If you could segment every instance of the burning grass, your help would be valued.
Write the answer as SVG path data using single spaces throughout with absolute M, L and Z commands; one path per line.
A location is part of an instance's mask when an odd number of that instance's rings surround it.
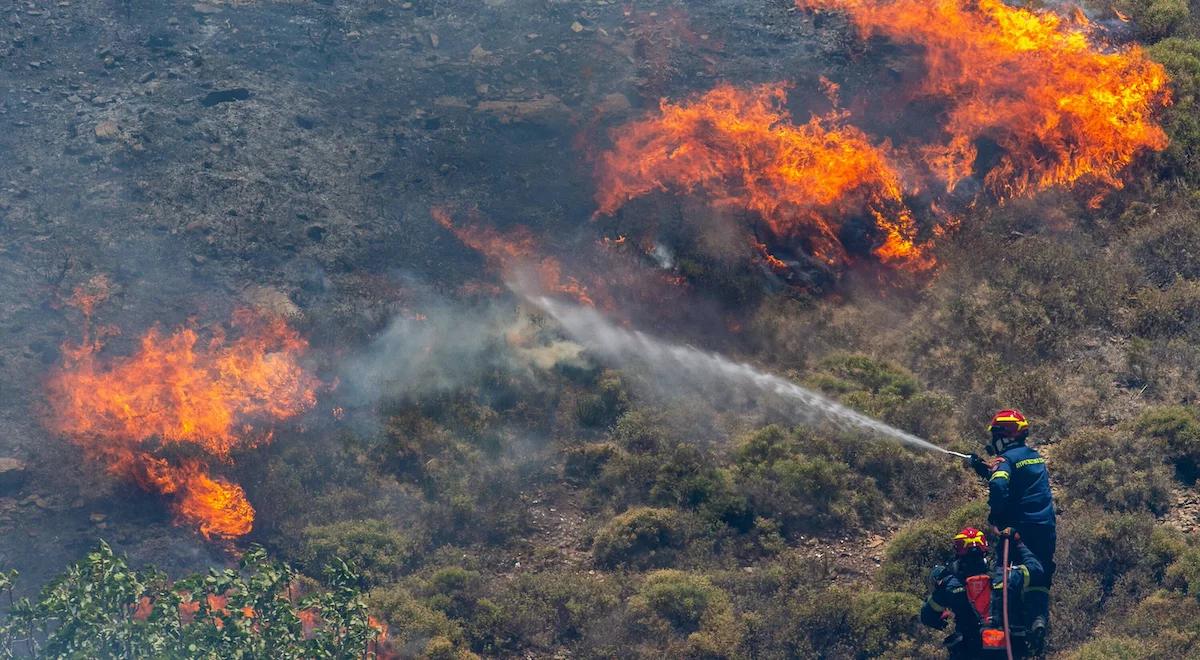
M 946 104 L 943 126 L 946 142 L 921 148 L 925 162 L 950 190 L 966 177 L 982 176 L 986 189 L 998 199 L 1026 196 L 1051 187 L 1088 182 L 1102 190 L 1123 187 L 1121 173 L 1141 152 L 1165 150 L 1168 140 L 1153 113 L 1170 102 L 1167 72 L 1136 45 L 1113 49 L 1092 38 L 1098 29 L 1078 12 L 1068 19 L 1053 12 L 1012 7 L 999 0 L 796 0 L 800 8 L 844 10 L 864 36 L 876 35 L 922 48 L 926 72 L 919 87 L 909 91 L 913 98 L 933 98 Z M 1000 151 L 997 162 L 985 172 L 977 171 L 981 140 L 995 143 Z
M 240 486 L 210 473 L 210 463 L 232 463 L 235 450 L 271 441 L 271 431 L 257 431 L 252 424 L 292 418 L 314 406 L 318 381 L 299 364 L 308 344 L 281 319 L 261 317 L 250 311 L 238 311 L 233 318 L 234 337 L 218 326 L 203 334 L 195 327 L 179 327 L 167 335 L 157 327 L 145 332 L 131 356 L 101 356 L 102 341 L 86 335 L 78 346 L 63 346 L 63 365 L 49 378 L 50 427 L 70 439 L 115 476 L 132 479 L 145 490 L 171 496 L 173 508 L 181 521 L 195 525 L 205 537 L 232 538 L 247 534 L 252 528 L 254 511 Z

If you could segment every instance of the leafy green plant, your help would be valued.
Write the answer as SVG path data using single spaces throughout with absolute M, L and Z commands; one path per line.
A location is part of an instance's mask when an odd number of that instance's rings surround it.
M 243 556 L 238 569 L 214 570 L 173 582 L 154 569 L 134 570 L 104 542 L 43 589 L 36 599 L 13 602 L 0 629 L 1 651 L 7 658 L 18 655 L 52 658 L 128 657 L 222 657 L 338 658 L 374 656 L 381 628 L 370 619 L 357 576 L 345 563 L 335 559 L 326 570 L 327 589 L 305 595 L 298 593 L 296 572 L 285 565 L 270 560 L 262 548 L 253 546 Z M 8 573 L 0 583 L 0 588 L 10 590 L 14 573 Z

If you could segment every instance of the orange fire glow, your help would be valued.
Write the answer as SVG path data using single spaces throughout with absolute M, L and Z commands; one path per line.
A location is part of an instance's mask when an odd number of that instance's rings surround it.
M 476 223 L 468 224 L 456 223 L 444 208 L 432 208 L 431 213 L 438 223 L 453 233 L 462 243 L 483 255 L 490 266 L 506 277 L 515 276 L 520 268 L 528 266 L 533 267 L 539 285 L 544 291 L 568 296 L 584 305 L 595 306 L 596 302 L 592 292 L 577 279 L 563 273 L 561 263 L 552 257 L 539 256 L 536 240 L 526 228 L 521 226 L 504 234 L 484 224 Z
M 281 319 L 263 317 L 241 310 L 233 317 L 238 336 L 232 338 L 220 327 L 208 329 L 204 339 L 197 327 L 178 328 L 168 336 L 156 327 L 144 334 L 132 356 L 102 357 L 100 341 L 86 337 L 79 346 L 63 346 L 64 364 L 49 378 L 50 426 L 83 448 L 90 458 L 103 462 L 111 474 L 133 480 L 144 489 L 171 496 L 178 519 L 194 525 L 208 538 L 234 538 L 250 532 L 255 514 L 241 486 L 210 474 L 210 462 L 231 463 L 234 450 L 270 441 L 270 431 L 255 431 L 251 424 L 291 418 L 314 406 L 318 381 L 304 370 L 299 361 L 308 344 Z
M 888 144 L 874 145 L 862 131 L 844 124 L 844 115 L 836 113 L 796 125 L 785 108 L 786 92 L 783 85 L 764 85 L 745 90 L 723 84 L 696 99 L 679 104 L 663 101 L 657 114 L 618 128 L 613 149 L 602 155 L 598 166 L 598 214 L 610 214 L 632 199 L 656 190 L 701 191 L 716 205 L 752 211 L 762 218 L 776 238 L 801 247 L 829 265 L 842 265 L 850 261 L 838 234 L 848 217 L 871 218 L 880 233 L 874 252 L 883 263 L 910 270 L 925 270 L 934 264 L 917 237 L 913 216 L 903 201 L 904 190 L 899 174 L 890 161 Z
M 1012 7 L 999 0 L 796 0 L 800 8 L 845 10 L 864 35 L 878 35 L 922 48 L 926 72 L 917 96 L 942 100 L 947 106 L 944 124 L 946 142 L 924 148 L 924 159 L 950 189 L 967 176 L 983 175 L 986 189 L 999 199 L 1028 195 L 1053 186 L 1091 183 L 1104 190 L 1122 187 L 1121 173 L 1140 152 L 1165 149 L 1168 138 L 1153 117 L 1155 110 L 1170 103 L 1166 72 L 1137 46 L 1108 48 L 1093 41 L 1094 27 L 1080 11 L 1066 18 L 1052 12 Z M 979 140 L 993 141 L 1001 151 L 998 162 L 986 172 L 975 172 Z

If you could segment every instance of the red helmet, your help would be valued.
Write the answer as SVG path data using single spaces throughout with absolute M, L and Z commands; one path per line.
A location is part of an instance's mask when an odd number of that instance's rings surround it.
M 982 531 L 972 527 L 967 527 L 960 531 L 954 538 L 954 547 L 956 556 L 963 557 L 976 553 L 983 557 L 990 550 L 985 536 Z
M 1006 438 L 1023 439 L 1028 435 L 1028 423 L 1025 417 L 1020 411 L 1013 409 L 1006 409 L 998 412 L 993 417 L 989 426 L 989 430 L 993 436 L 999 435 Z

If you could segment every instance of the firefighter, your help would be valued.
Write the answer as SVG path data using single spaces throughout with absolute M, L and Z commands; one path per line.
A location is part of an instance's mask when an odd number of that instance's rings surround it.
M 1028 422 L 1022 413 L 1013 408 L 997 412 L 989 426 L 991 437 L 986 450 L 993 458 L 986 461 L 972 454 L 968 460 L 969 466 L 987 481 L 989 489 L 989 521 L 994 531 L 1014 529 L 1025 545 L 1039 561 L 1043 569 L 1026 590 L 1025 600 L 1029 619 L 1029 644 L 1034 653 L 1041 653 L 1049 620 L 1049 590 L 1055 569 L 1056 517 L 1045 459 L 1035 450 L 1027 446 Z
M 983 531 L 968 526 L 954 537 L 955 560 L 948 566 L 937 565 L 931 574 L 932 592 L 920 610 L 920 620 L 925 625 L 939 630 L 944 629 L 948 618 L 954 618 L 955 632 L 944 641 L 952 660 L 997 657 L 1004 652 L 1002 626 L 1004 569 L 998 561 L 993 571 L 989 564 L 989 546 Z M 1010 559 L 1016 561 L 1008 571 L 1010 621 L 1021 621 L 1022 596 L 1031 581 L 1040 578 L 1043 569 L 1036 558 L 1011 530 L 1004 530 L 1011 540 Z M 1024 647 L 1020 630 L 1016 630 L 1014 650 L 1017 655 L 1023 655 Z

